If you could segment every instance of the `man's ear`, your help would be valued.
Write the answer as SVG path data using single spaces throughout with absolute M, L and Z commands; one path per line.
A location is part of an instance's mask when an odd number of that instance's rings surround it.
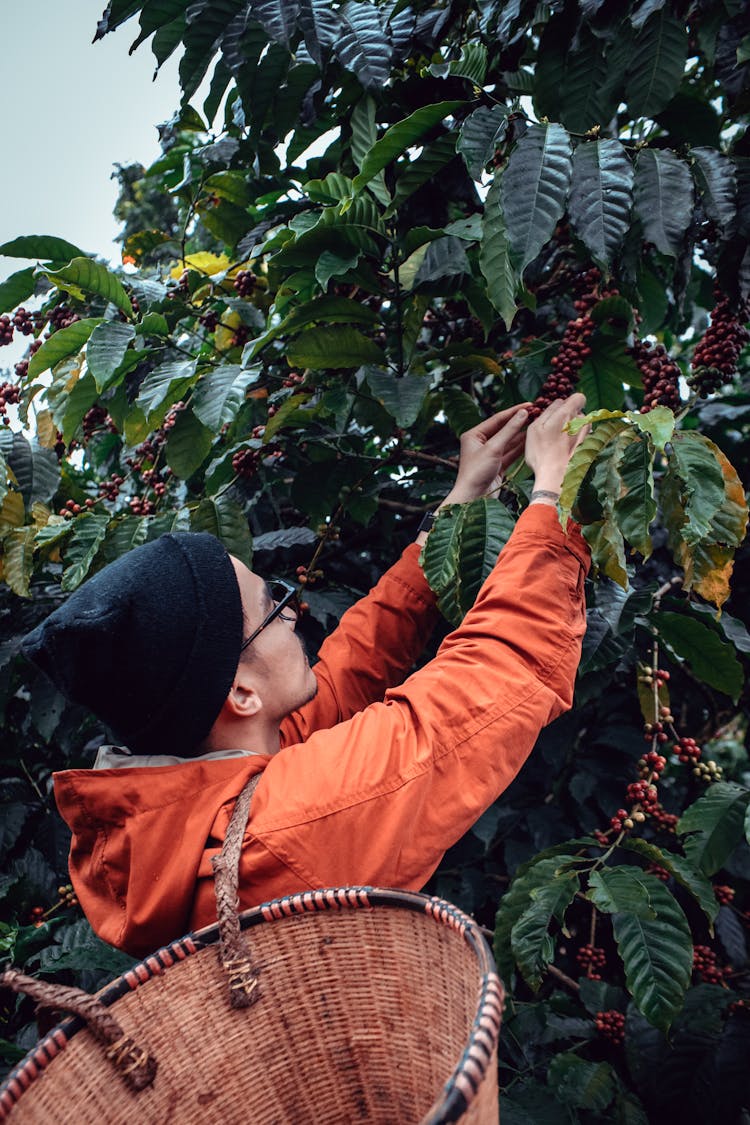
M 235 676 L 234 681 L 225 701 L 223 707 L 229 717 L 236 719 L 245 719 L 256 715 L 262 710 L 263 702 L 251 677 L 240 663 Z

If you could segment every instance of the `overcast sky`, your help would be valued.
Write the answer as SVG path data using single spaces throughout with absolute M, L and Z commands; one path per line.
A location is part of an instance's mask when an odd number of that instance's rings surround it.
M 0 244 L 20 235 L 47 233 L 63 237 L 84 249 L 119 262 L 119 249 L 112 241 L 119 227 L 111 215 L 117 192 L 111 176 L 114 164 L 139 161 L 147 165 L 159 152 L 156 125 L 171 116 L 179 102 L 176 59 L 170 59 L 153 83 L 154 59 L 147 43 L 129 57 L 128 50 L 138 32 L 137 18 L 93 45 L 92 40 L 106 0 L 25 0 L 25 4 L 3 4 L 0 46 L 0 103 L 5 107 L 0 194 Z M 28 263 L 0 256 L 0 280 Z

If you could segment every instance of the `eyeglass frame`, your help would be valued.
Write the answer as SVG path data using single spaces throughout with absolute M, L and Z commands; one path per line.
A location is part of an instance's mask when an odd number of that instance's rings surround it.
M 295 615 L 295 621 L 299 619 L 298 591 L 297 587 L 281 579 L 273 579 L 273 585 L 284 587 L 286 592 L 282 598 L 274 604 L 273 608 L 262 622 L 240 646 L 240 654 L 246 649 L 266 627 L 279 617 L 287 623 L 290 619 L 282 616 L 284 610 L 294 603 L 293 608 Z M 266 583 L 269 594 L 272 598 L 270 583 Z

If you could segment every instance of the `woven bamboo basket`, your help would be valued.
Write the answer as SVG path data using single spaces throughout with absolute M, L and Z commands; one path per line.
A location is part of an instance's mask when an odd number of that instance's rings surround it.
M 155 952 L 94 997 L 7 972 L 0 984 L 27 992 L 45 1006 L 76 1012 L 41 1039 L 0 1088 L 0 1120 L 59 1125 L 236 1122 L 264 1125 L 353 1122 L 493 1125 L 498 1121 L 497 1046 L 504 995 L 488 945 L 472 918 L 442 900 L 414 893 L 359 887 L 312 891 L 275 900 L 238 915 L 230 910 L 233 933 L 227 934 L 216 873 L 219 924 L 195 932 Z M 228 889 L 229 901 L 236 902 L 236 884 Z

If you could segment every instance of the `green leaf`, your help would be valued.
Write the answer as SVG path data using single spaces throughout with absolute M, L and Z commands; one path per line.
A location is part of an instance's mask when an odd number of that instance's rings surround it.
M 327 289 L 329 281 L 334 277 L 342 276 L 350 270 L 355 269 L 359 261 L 360 253 L 356 250 L 350 255 L 343 257 L 330 251 L 324 251 L 320 256 L 315 266 L 315 278 L 323 290 Z
M 688 52 L 688 30 L 684 19 L 679 18 L 664 7 L 659 12 L 654 13 L 636 37 L 631 49 L 626 82 L 625 97 L 631 116 L 654 116 L 663 109 L 677 92 L 682 79 Z
M 607 274 L 630 226 L 634 174 L 632 164 L 621 142 L 614 140 L 598 140 L 577 145 L 573 156 L 569 208 L 570 218 L 576 232 L 602 270 Z
M 46 946 L 41 950 L 39 960 L 40 971 L 50 973 L 65 970 L 85 970 L 106 973 L 110 977 L 121 975 L 127 971 L 136 963 L 133 958 L 110 946 L 97 937 L 86 920 L 82 918 L 64 927 L 61 933 L 61 941 Z
M 399 377 L 390 372 L 367 366 L 364 373 L 372 395 L 385 409 L 400 427 L 406 428 L 412 425 L 416 419 L 428 390 L 430 381 L 422 377 L 410 374 Z
M 387 216 L 394 214 L 408 198 L 426 183 L 435 181 L 445 166 L 455 158 L 456 136 L 452 132 L 439 137 L 424 148 L 418 159 L 398 166 L 398 176 L 393 201 L 387 212 Z
M 439 78 L 450 77 L 460 77 L 468 79 L 474 86 L 481 87 L 485 80 L 487 65 L 487 49 L 482 43 L 472 42 L 462 46 L 460 58 L 449 62 L 432 63 L 429 68 L 429 72 L 434 76 Z
M 572 1052 L 567 1052 L 555 1056 L 550 1062 L 548 1072 L 548 1085 L 554 1089 L 556 1096 L 564 1105 L 597 1112 L 602 1112 L 609 1106 L 615 1094 L 616 1080 L 611 1066 L 605 1062 L 588 1062 Z
M 688 165 L 669 150 L 643 149 L 638 155 L 635 166 L 634 195 L 635 210 L 642 223 L 644 239 L 653 243 L 661 253 L 676 257 L 682 252 L 693 209 L 693 186 Z
M 336 323 L 350 323 L 377 324 L 381 321 L 377 312 L 358 301 L 336 296 L 322 296 L 297 307 L 284 319 L 279 327 L 279 334 L 286 332 L 295 332 L 309 324 L 317 322 Z
M 506 330 L 510 329 L 516 310 L 515 296 L 516 288 L 516 278 L 511 262 L 509 240 L 502 207 L 503 188 L 502 183 L 503 170 L 497 169 L 486 198 L 482 222 L 482 240 L 480 250 L 480 269 L 487 283 L 487 293 L 490 300 L 504 321 Z
M 550 239 L 559 220 L 563 214 L 572 171 L 570 138 L 562 126 L 555 124 L 533 124 L 517 143 L 508 161 L 502 184 L 502 208 L 507 228 L 512 259 L 520 275 Z
M 480 180 L 487 164 L 493 156 L 497 147 L 506 134 L 508 125 L 508 108 L 504 105 L 496 105 L 491 107 L 482 106 L 467 116 L 463 121 L 460 128 L 456 148 L 463 158 L 470 175 L 476 180 Z
M 130 342 L 134 339 L 136 330 L 132 325 L 118 321 L 107 321 L 99 324 L 92 333 L 87 345 L 86 354 L 88 367 L 96 382 L 97 390 L 101 392 L 109 388 L 115 381 L 114 377 L 124 358 Z
M 33 295 L 36 283 L 34 266 L 14 273 L 0 284 L 0 314 L 9 312 Z
M 252 542 L 246 518 L 241 508 L 225 495 L 209 499 L 205 498 L 191 514 L 190 521 L 191 530 L 208 532 L 221 540 L 228 551 L 248 567 L 252 566 Z
M 689 861 L 695 868 L 707 875 L 712 875 L 724 865 L 742 838 L 747 808 L 750 801 L 750 791 L 739 785 L 727 782 L 716 782 L 710 786 L 705 793 L 685 811 L 677 826 L 678 833 L 687 835 L 684 844 L 684 850 Z
M 213 432 L 199 421 L 191 408 L 179 412 L 174 427 L 170 430 L 166 445 L 166 461 L 175 474 L 182 479 L 188 479 L 200 466 L 210 451 L 213 441 Z
M 596 893 L 591 896 L 599 909 L 612 914 L 613 930 L 625 971 L 627 987 L 636 1005 L 648 1021 L 665 1032 L 682 1008 L 692 972 L 693 952 L 690 929 L 682 909 L 661 881 L 636 867 L 607 868 L 592 874 L 591 883 L 596 885 Z
M 0 255 L 19 258 L 35 259 L 40 261 L 61 262 L 67 262 L 76 257 L 85 256 L 85 252 L 65 240 L 52 236 L 45 236 L 34 235 L 19 237 L 0 246 Z
M 99 295 L 111 302 L 128 316 L 133 316 L 133 309 L 128 295 L 119 279 L 103 265 L 85 257 L 78 257 L 61 269 L 56 271 L 47 270 L 43 271 L 50 281 L 61 289 L 69 288 Z
M 62 416 L 58 413 L 54 413 L 54 419 L 63 433 L 63 440 L 68 443 L 73 440 L 84 417 L 90 407 L 94 405 L 98 397 L 96 388 L 92 375 L 88 374 L 78 378 L 69 393 L 63 395 L 62 402 Z
M 625 590 L 629 585 L 624 549 L 624 542 L 620 529 L 608 519 L 587 523 L 582 529 L 583 534 L 591 549 L 594 567 Z
M 718 913 L 719 905 L 715 896 L 713 886 L 705 875 L 698 871 L 683 857 L 661 849 L 637 837 L 626 837 L 620 842 L 620 847 L 640 855 L 651 863 L 656 864 L 668 872 L 695 898 L 711 924 L 713 923 Z
M 165 413 L 168 406 L 177 401 L 194 380 L 197 360 L 170 360 L 154 368 L 146 377 L 142 383 L 135 403 L 151 421 L 158 412 Z
M 11 531 L 5 535 L 2 541 L 2 551 L 3 573 L 4 580 L 13 592 L 21 598 L 30 598 L 30 580 L 33 569 L 33 555 L 35 539 L 35 527 L 24 527 Z
M 374 99 L 369 95 L 359 100 L 352 111 L 351 120 L 352 137 L 351 142 L 351 152 L 357 168 L 360 172 L 364 159 L 377 140 L 376 107 Z M 387 207 L 391 201 L 391 196 L 386 184 L 382 171 L 369 180 L 368 189 L 381 205 Z
M 623 432 L 623 424 L 619 415 L 594 426 L 576 450 L 567 467 L 559 501 L 562 525 L 566 527 L 582 483 L 597 459 L 616 437 Z M 574 426 L 570 425 L 571 432 L 575 432 Z
M 736 201 L 737 183 L 734 165 L 730 159 L 714 148 L 696 147 L 690 151 L 696 181 L 706 214 L 717 226 L 722 235 L 726 237 L 733 230 L 737 209 Z
M 671 444 L 664 485 L 668 487 L 670 475 L 674 475 L 679 480 L 679 490 L 683 498 L 685 523 L 680 529 L 680 536 L 690 547 L 710 535 L 712 521 L 725 500 L 724 476 L 711 443 L 703 435 L 693 431 L 676 433 Z
M 409 148 L 415 145 L 447 116 L 451 115 L 466 103 L 459 101 L 445 101 L 436 104 L 424 106 L 389 128 L 385 133 L 372 147 L 364 158 L 359 175 L 353 180 L 353 190 L 358 193 L 374 177 Z
M 365 89 L 379 90 L 383 88 L 391 77 L 391 50 L 389 38 L 383 26 L 380 10 L 373 5 L 350 0 L 337 10 L 342 19 L 338 36 L 333 45 L 336 54 L 343 67 L 353 73 Z
M 423 549 L 421 559 L 426 578 L 437 597 L 438 607 L 452 626 L 457 627 L 475 600 L 484 581 L 494 566 L 515 525 L 515 519 L 505 507 L 496 500 L 482 498 L 466 504 L 448 506 L 441 508 Z
M 562 925 L 566 910 L 580 888 L 578 873 L 565 871 L 559 874 L 549 884 L 531 889 L 531 902 L 514 924 L 511 933 L 511 949 L 522 974 L 532 990 L 537 991 L 541 986 L 543 974 L 554 956 L 554 945 L 548 930 L 553 919 Z
M 191 403 L 195 416 L 216 435 L 226 423 L 233 421 L 245 399 L 245 391 L 258 380 L 260 373 L 258 368 L 243 368 L 237 365 L 222 365 L 212 369 L 201 377 L 195 385 Z
M 591 353 L 585 360 L 581 368 L 577 390 L 586 395 L 587 411 L 595 411 L 605 409 L 617 409 L 622 406 L 624 394 L 623 383 L 630 385 L 638 384 L 639 376 L 638 369 L 632 357 L 627 354 L 620 341 L 613 337 L 596 333 L 591 339 Z
M 523 874 L 517 876 L 500 900 L 496 917 L 494 941 L 494 952 L 501 978 L 507 983 L 512 979 L 515 961 L 511 948 L 511 934 L 514 925 L 532 902 L 531 891 L 548 885 L 555 878 L 569 856 L 557 855 L 544 858 L 532 863 Z
M 381 349 L 372 341 L 353 328 L 347 326 L 338 328 L 319 327 L 305 331 L 287 346 L 287 358 L 290 365 L 324 370 L 354 367 L 369 363 L 380 365 L 385 364 L 385 357 Z
M 281 429 L 289 425 L 303 427 L 309 424 L 312 416 L 311 411 L 302 409 L 309 401 L 311 397 L 309 393 L 297 393 L 288 398 L 278 409 L 276 413 L 268 420 L 264 428 L 263 443 L 266 444 L 272 440 Z
M 713 628 L 685 615 L 671 612 L 659 612 L 651 615 L 650 620 L 655 626 L 663 643 L 680 659 L 686 661 L 697 678 L 717 690 L 731 696 L 736 703 L 744 684 L 744 675 L 742 666 L 735 655 L 734 646 L 722 640 Z
M 33 378 L 56 366 L 59 362 L 80 351 L 86 343 L 96 327 L 103 322 L 101 318 L 81 319 L 68 327 L 61 329 L 54 333 L 30 359 L 28 373 L 29 378 Z
M 77 517 L 73 526 L 73 531 L 67 543 L 64 558 L 64 568 L 61 586 L 64 592 L 70 592 L 79 586 L 86 577 L 105 537 L 110 517 L 105 513 L 88 513 Z
M 52 498 L 60 482 L 60 470 L 58 461 L 54 451 L 41 446 L 35 438 L 31 443 L 21 434 L 12 434 L 12 446 L 6 450 L 7 463 L 15 477 L 16 485 L 23 495 L 25 506 L 30 509 L 34 502 L 48 503 Z
M 675 416 L 668 407 L 658 406 L 645 413 L 633 412 L 627 412 L 626 416 L 643 432 L 650 435 L 656 449 L 663 453 L 667 444 L 672 440 L 675 427 Z
M 613 515 L 625 539 L 647 559 L 652 553 L 650 527 L 656 516 L 657 507 L 654 497 L 653 450 L 648 436 L 639 436 L 635 430 L 622 435 L 619 440 L 627 439 L 622 455 L 615 462 L 617 474 L 621 483 L 620 493 L 614 500 Z

